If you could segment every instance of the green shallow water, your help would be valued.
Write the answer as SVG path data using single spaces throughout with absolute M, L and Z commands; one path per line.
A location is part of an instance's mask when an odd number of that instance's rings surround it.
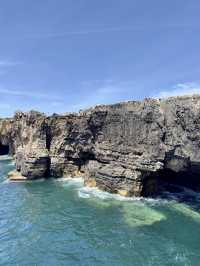
M 194 195 L 185 193 L 184 197 L 187 198 L 187 202 L 181 201 L 176 197 L 167 199 L 151 200 L 129 200 L 93 189 L 83 188 L 81 180 L 67 181 L 62 179 L 58 181 L 53 180 L 18 183 L 10 183 L 6 181 L 6 175 L 13 167 L 11 160 L 0 160 L 0 265 L 77 265 L 85 266 L 102 265 L 121 265 L 126 266 L 171 265 L 200 265 L 200 195 Z

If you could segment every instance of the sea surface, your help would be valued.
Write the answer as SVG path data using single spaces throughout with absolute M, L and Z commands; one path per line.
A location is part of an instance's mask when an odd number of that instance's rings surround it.
M 8 181 L 6 177 L 8 172 L 14 168 L 11 158 L 1 156 L 0 161 L 0 265 L 47 266 L 67 265 L 74 266 L 93 266 L 97 265 L 128 266 L 171 266 L 175 265 L 186 266 L 200 266 L 200 195 L 184 188 L 179 193 L 173 194 L 167 193 L 158 199 L 126 198 L 89 188 L 84 187 L 82 178 L 74 179 L 68 179 L 64 178 L 57 180 L 52 179 L 17 183 Z

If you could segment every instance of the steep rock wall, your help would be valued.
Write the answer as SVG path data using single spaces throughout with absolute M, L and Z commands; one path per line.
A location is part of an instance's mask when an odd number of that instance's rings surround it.
M 200 96 L 170 98 L 165 100 L 146 99 L 141 102 L 129 102 L 110 105 L 102 105 L 77 113 L 71 113 L 63 115 L 55 115 L 48 117 L 38 112 L 18 113 L 11 119 L 0 119 L 0 143 L 9 145 L 11 154 L 15 155 L 16 169 L 29 179 L 44 177 L 76 176 L 80 175 L 84 177 L 86 186 L 96 186 L 104 190 L 128 196 L 147 196 L 155 194 L 157 189 L 157 184 L 161 177 L 164 179 L 182 183 L 196 189 L 200 189 L 200 130 Z

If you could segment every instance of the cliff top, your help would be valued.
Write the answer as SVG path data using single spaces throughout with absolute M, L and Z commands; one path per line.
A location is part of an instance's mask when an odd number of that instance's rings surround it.
M 55 113 L 51 115 L 47 115 L 44 113 L 35 110 L 31 110 L 27 112 L 20 111 L 16 111 L 14 115 L 15 120 L 16 119 L 20 119 L 23 117 L 35 118 L 54 117 L 60 117 L 58 118 L 66 117 L 70 117 L 86 115 L 96 110 L 99 111 L 104 111 L 126 107 L 134 107 L 138 105 L 142 104 L 146 102 L 151 103 L 158 103 L 171 102 L 175 101 L 175 102 L 179 101 L 194 100 L 200 99 L 200 94 L 195 94 L 191 95 L 187 95 L 177 96 L 162 98 L 144 98 L 143 100 L 139 101 L 140 100 L 134 101 L 126 101 L 110 104 L 99 104 L 89 108 L 83 109 L 78 112 L 68 112 L 59 114 Z M 0 121 L 3 120 L 11 120 L 14 118 L 1 118 L 0 116 Z

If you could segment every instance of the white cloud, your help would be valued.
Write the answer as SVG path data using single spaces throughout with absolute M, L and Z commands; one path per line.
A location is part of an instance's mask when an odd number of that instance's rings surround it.
M 104 104 L 109 104 L 116 101 L 122 97 L 121 95 L 129 91 L 129 86 L 126 85 L 121 82 L 114 82 L 113 80 L 110 79 L 106 80 L 101 81 L 99 79 L 98 82 L 94 81 L 88 82 L 84 84 L 81 85 L 83 85 L 83 89 L 87 87 L 89 87 L 90 88 L 84 91 L 89 91 L 89 93 L 85 94 L 84 98 L 79 102 L 72 105 L 70 106 L 71 110 L 76 111 L 81 110 L 79 109 L 84 109 L 95 106 L 95 105 Z M 100 85 L 100 83 L 104 83 Z M 93 83 L 94 87 L 92 85 Z
M 48 95 L 45 93 L 35 92 L 18 90 L 10 89 L 0 88 L 0 94 L 2 94 L 14 96 L 18 96 L 34 98 L 38 99 L 51 100 L 59 100 L 60 98 Z
M 53 101 L 51 104 L 51 106 L 55 107 L 59 107 L 63 105 L 63 102 L 59 101 Z
M 169 90 L 164 90 L 159 92 L 158 94 L 154 95 L 153 96 L 153 97 L 158 98 L 165 98 L 175 96 L 180 96 L 189 95 L 200 94 L 200 85 L 199 85 L 195 83 L 181 83 L 179 84 L 178 84 L 171 89 Z

